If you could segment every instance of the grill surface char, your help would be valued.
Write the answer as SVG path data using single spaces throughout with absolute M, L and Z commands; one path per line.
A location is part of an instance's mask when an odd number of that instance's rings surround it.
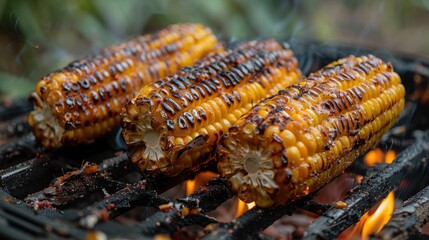
M 381 189 L 393 189 L 399 182 L 400 177 L 408 178 L 410 169 L 421 169 L 410 173 L 423 185 L 414 184 L 415 189 L 409 189 L 402 196 L 407 198 L 428 184 L 428 179 L 418 173 L 427 171 L 426 164 L 421 158 L 428 157 L 427 146 L 427 132 L 413 131 L 417 129 L 428 129 L 424 111 L 427 104 L 420 101 L 418 90 L 427 89 L 429 84 L 427 71 L 429 64 L 423 60 L 404 57 L 390 58 L 381 52 L 350 48 L 336 45 L 331 47 L 315 45 L 300 45 L 293 47 L 301 63 L 305 74 L 345 55 L 371 53 L 392 62 L 397 72 L 401 75 L 407 92 L 407 102 L 404 112 L 396 126 L 407 126 L 406 136 L 397 134 L 399 128 L 393 128 L 382 141 L 380 147 L 386 149 L 393 148 L 402 154 L 397 158 L 402 159 L 389 166 L 384 165 L 366 170 L 368 182 L 355 190 L 347 199 L 357 204 L 338 215 L 338 210 L 332 209 L 328 206 L 311 201 L 312 195 L 300 201 L 270 209 L 263 210 L 255 208 L 247 212 L 233 222 L 219 225 L 216 220 L 204 214 L 215 209 L 232 196 L 222 179 L 214 179 L 206 186 L 199 189 L 188 198 L 172 201 L 157 194 L 194 175 L 190 173 L 185 173 L 174 178 L 154 179 L 142 179 L 128 163 L 126 155 L 115 156 L 118 148 L 112 136 L 89 146 L 70 149 L 47 153 L 41 152 L 26 128 L 18 127 L 21 120 L 17 117 L 28 111 L 23 103 L 25 109 L 14 116 L 12 109 L 0 109 L 1 120 L 5 130 L 10 126 L 11 134 L 3 138 L 4 144 L 0 148 L 0 157 L 2 161 L 0 198 L 1 198 L 0 214 L 5 221 L 1 221 L 0 235 L 11 238 L 22 239 L 26 236 L 36 236 L 42 238 L 83 238 L 97 231 L 112 237 L 135 237 L 151 239 L 156 235 L 163 233 L 174 235 L 180 227 L 191 225 L 209 225 L 210 232 L 205 239 L 232 238 L 254 239 L 262 236 L 257 234 L 283 215 L 290 213 L 299 208 L 306 209 L 321 215 L 319 222 L 328 219 L 329 226 L 314 224 L 307 231 L 307 239 L 314 239 L 329 236 L 335 237 L 349 225 L 353 223 L 383 195 Z M 121 225 L 114 221 L 106 221 L 121 215 L 137 206 L 150 206 L 157 207 L 163 205 L 162 210 L 133 227 Z M 56 202 L 50 200 L 69 190 L 61 187 L 68 184 L 74 187 L 75 197 Z M 372 197 L 377 196 L 375 200 L 367 197 L 356 197 L 369 190 L 373 192 Z M 82 165 L 82 160 L 96 163 L 96 165 Z M 349 171 L 359 170 L 354 164 Z M 418 84 L 413 80 L 417 76 L 421 80 Z M 59 177 L 51 184 L 52 176 Z M 357 216 L 350 213 L 359 210 Z M 103 195 L 103 189 L 107 190 L 107 195 Z M 342 216 L 336 219 L 329 216 Z M 34 218 L 34 212 L 40 216 Z M 385 181 L 379 177 L 392 180 Z M 210 170 L 214 166 L 206 166 Z

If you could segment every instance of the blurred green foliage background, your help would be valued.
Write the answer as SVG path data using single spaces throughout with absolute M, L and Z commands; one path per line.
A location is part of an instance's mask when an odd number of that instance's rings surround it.
M 313 40 L 324 42 L 343 42 L 417 54 L 429 57 L 429 0 L 358 0 L 338 1 L 298 0 L 294 1 L 258 0 L 168 0 L 147 1 L 137 0 L 82 0 L 68 1 L 48 0 L 42 1 L 0 0 L 0 99 L 26 96 L 33 88 L 40 77 L 54 70 L 62 67 L 73 60 L 89 54 L 106 45 L 119 43 L 132 37 L 159 29 L 169 24 L 180 22 L 198 22 L 211 27 L 216 34 L 225 39 L 278 38 L 308 41 Z

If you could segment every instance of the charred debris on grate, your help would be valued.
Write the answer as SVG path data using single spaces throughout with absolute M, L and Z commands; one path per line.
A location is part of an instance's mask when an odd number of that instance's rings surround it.
M 319 204 L 309 201 L 310 196 L 290 204 L 271 209 L 262 210 L 256 208 L 247 212 L 241 217 L 228 224 L 221 224 L 217 227 L 212 227 L 212 232 L 206 238 L 219 237 L 219 234 L 228 234 L 222 237 L 230 236 L 240 238 L 247 236 L 257 236 L 259 232 L 264 229 L 285 214 L 290 214 L 297 208 L 305 209 L 323 215 L 308 229 L 307 238 L 326 238 L 335 237 L 351 224 L 357 222 L 361 215 L 399 184 L 400 180 L 410 173 L 415 173 L 414 169 L 426 169 L 426 160 L 428 156 L 427 147 L 427 138 L 428 132 L 419 134 L 427 137 L 418 140 L 399 155 L 394 163 L 390 165 L 381 164 L 374 168 L 370 168 L 360 187 L 356 188 L 345 200 L 347 207 L 343 209 L 332 208 L 328 205 Z M 189 197 L 170 204 L 166 199 L 159 198 L 155 191 L 149 191 L 155 186 L 145 180 L 127 187 L 109 196 L 100 202 L 74 214 L 80 217 L 79 223 L 86 227 L 92 227 L 100 220 L 107 220 L 137 205 L 156 206 L 161 204 L 160 211 L 139 225 L 142 234 L 146 236 L 162 233 L 172 234 L 182 227 L 198 223 L 202 225 L 218 223 L 215 220 L 200 214 L 213 210 L 224 201 L 232 196 L 223 179 L 213 180 L 206 186 L 197 191 Z M 81 176 L 96 174 L 107 169 L 111 171 L 125 161 L 126 157 L 121 156 L 106 160 L 107 163 L 99 164 L 104 167 L 85 166 L 80 169 L 71 172 L 62 177 L 61 181 L 88 181 L 92 183 L 91 178 L 86 178 Z M 77 220 L 70 217 L 73 211 L 69 211 L 63 218 L 70 220 Z

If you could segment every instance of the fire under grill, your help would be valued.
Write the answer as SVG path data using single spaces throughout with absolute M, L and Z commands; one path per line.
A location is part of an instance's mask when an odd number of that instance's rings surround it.
M 268 239 L 272 237 L 261 232 L 283 216 L 299 213 L 311 216 L 315 219 L 309 226 L 292 234 L 293 238 L 316 239 L 331 239 L 345 236 L 344 231 L 359 222 L 363 215 L 370 210 L 393 191 L 399 203 L 389 221 L 378 234 L 371 236 L 376 239 L 429 238 L 422 229 L 429 220 L 429 178 L 427 161 L 429 154 L 429 120 L 426 111 L 429 106 L 429 60 L 383 51 L 339 45 L 312 44 L 292 44 L 304 74 L 314 71 L 334 60 L 352 54 L 370 53 L 391 62 L 401 77 L 407 91 L 407 104 L 398 122 L 382 139 L 378 147 L 381 152 L 394 151 L 396 158 L 391 164 L 381 163 L 369 168 L 362 157 L 343 174 L 362 175 L 362 180 L 343 195 L 335 199 L 323 198 L 324 192 L 332 192 L 333 185 L 329 184 L 317 192 L 292 203 L 269 209 L 252 208 L 234 219 L 224 222 L 211 213 L 225 207 L 227 212 L 234 211 L 236 207 L 227 203 L 233 196 L 222 178 L 214 177 L 205 185 L 183 198 L 174 194 L 173 188 L 181 190 L 182 183 L 195 177 L 195 173 L 217 169 L 215 164 L 206 165 L 173 178 L 153 179 L 142 176 L 129 164 L 123 143 L 117 131 L 91 145 L 65 149 L 54 152 L 45 152 L 37 144 L 29 126 L 25 122 L 25 116 L 32 108 L 25 100 L 2 104 L 0 108 L 0 237 L 7 239 L 101 239 L 110 238 L 167 239 L 171 237 L 179 239 L 195 238 L 212 239 Z

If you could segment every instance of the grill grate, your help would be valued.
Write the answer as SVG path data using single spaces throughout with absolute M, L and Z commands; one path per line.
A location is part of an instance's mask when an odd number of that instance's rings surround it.
M 344 208 L 335 208 L 335 203 L 324 204 L 313 201 L 313 194 L 292 203 L 269 209 L 253 208 L 231 222 L 223 223 L 207 215 L 233 196 L 222 177 L 211 179 L 209 183 L 187 197 L 172 201 L 159 195 L 183 181 L 194 177 L 195 172 L 216 169 L 213 163 L 172 178 L 157 179 L 145 178 L 136 173 L 129 162 L 117 132 L 89 146 L 84 146 L 46 153 L 38 146 L 25 121 L 24 114 L 32 108 L 24 101 L 19 101 L 8 107 L 0 106 L 0 184 L 0 236 L 10 239 L 26 239 L 31 237 L 63 239 L 84 238 L 90 234 L 106 234 L 110 237 L 150 239 L 159 234 L 175 235 L 180 228 L 193 225 L 206 226 L 204 239 L 267 239 L 261 232 L 282 216 L 293 213 L 298 209 L 303 209 L 321 216 L 305 230 L 304 239 L 327 239 L 335 238 L 348 227 L 357 222 L 364 213 L 395 189 L 403 199 L 407 199 L 428 185 L 429 179 L 425 173 L 428 169 L 426 161 L 429 155 L 429 132 L 416 129 L 428 129 L 428 120 L 424 110 L 429 104 L 423 101 L 425 94 L 429 94 L 429 62 L 420 58 L 404 56 L 394 56 L 384 51 L 359 49 L 340 45 L 299 44 L 292 46 L 301 62 L 304 74 L 313 71 L 334 60 L 349 54 L 372 53 L 392 62 L 396 70 L 400 74 L 407 89 L 407 105 L 396 126 L 381 140 L 380 149 L 396 149 L 400 153 L 392 164 L 380 164 L 372 168 L 365 167 L 360 159 L 347 170 L 365 176 L 362 182 L 351 191 L 343 201 L 348 205 Z M 420 229 L 429 219 L 427 199 L 428 191 L 426 187 L 397 212 L 379 236 L 400 236 L 409 237 L 418 235 Z M 109 221 L 138 206 L 152 207 L 160 210 L 134 226 Z M 397 188 L 404 178 L 411 182 L 406 189 Z M 406 219 L 413 219 L 412 225 L 403 225 Z

